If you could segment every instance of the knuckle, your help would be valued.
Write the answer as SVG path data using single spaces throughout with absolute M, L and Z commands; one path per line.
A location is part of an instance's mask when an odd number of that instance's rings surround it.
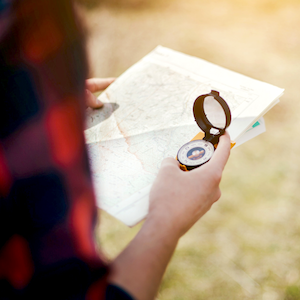
M 221 191 L 222 190 L 218 189 L 217 190 L 215 193 L 213 202 L 217 202 L 221 197 Z
M 212 170 L 214 171 L 210 171 L 208 175 L 211 181 L 214 185 L 219 185 L 220 181 L 221 183 L 222 174 L 221 170 Z
M 221 172 L 217 172 L 215 175 L 215 182 L 219 184 L 221 181 L 222 177 L 222 173 Z

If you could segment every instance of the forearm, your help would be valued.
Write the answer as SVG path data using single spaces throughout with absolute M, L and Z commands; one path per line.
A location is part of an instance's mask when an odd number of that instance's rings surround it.
M 176 247 L 178 240 L 178 236 L 163 225 L 163 220 L 160 224 L 151 220 L 147 220 L 140 231 L 128 246 L 112 263 L 112 274 L 110 278 L 110 282 L 117 284 L 125 289 L 134 297 L 139 300 L 152 300 L 155 296 L 166 268 Z

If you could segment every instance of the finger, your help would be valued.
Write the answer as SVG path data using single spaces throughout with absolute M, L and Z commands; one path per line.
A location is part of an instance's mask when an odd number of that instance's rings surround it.
M 164 159 L 161 164 L 161 169 L 162 167 L 171 166 L 176 166 L 178 169 L 179 165 L 179 162 L 175 159 L 172 157 L 168 157 Z
M 90 91 L 86 89 L 85 97 L 86 103 L 87 106 L 93 108 L 99 108 L 103 106 L 103 103 L 93 95 Z
M 214 199 L 213 202 L 214 203 L 218 201 L 221 197 L 221 192 L 220 188 L 218 188 L 213 199 Z
M 231 146 L 230 137 L 228 133 L 226 131 L 225 134 L 221 136 L 216 151 L 215 151 L 213 156 L 209 162 L 210 166 L 214 164 L 219 166 L 223 170 L 228 160 L 230 153 Z
M 115 81 L 115 78 L 90 78 L 85 81 L 86 85 L 86 89 L 90 90 L 92 93 L 100 91 L 106 89 L 111 83 Z

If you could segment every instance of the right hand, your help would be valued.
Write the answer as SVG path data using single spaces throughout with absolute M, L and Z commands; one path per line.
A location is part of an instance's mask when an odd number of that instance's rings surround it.
M 159 224 L 160 228 L 172 231 L 179 238 L 198 220 L 209 210 L 213 203 L 217 201 L 221 195 L 219 186 L 223 170 L 229 157 L 230 151 L 230 138 L 228 133 L 225 133 L 220 139 L 218 146 L 211 160 L 202 166 L 186 173 L 180 169 L 178 161 L 173 158 L 166 158 L 162 163 L 161 168 L 150 192 L 150 202 L 149 213 L 146 222 L 154 222 Z

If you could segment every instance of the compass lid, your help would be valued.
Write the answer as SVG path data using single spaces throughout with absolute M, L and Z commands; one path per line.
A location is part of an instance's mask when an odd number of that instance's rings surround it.
M 218 143 L 220 136 L 224 134 L 226 129 L 231 123 L 231 114 L 230 109 L 228 105 L 224 99 L 220 96 L 218 91 L 213 90 L 207 94 L 201 95 L 195 100 L 193 108 L 194 117 L 197 124 L 202 129 L 205 134 L 204 140 L 210 141 L 211 143 L 216 144 Z

